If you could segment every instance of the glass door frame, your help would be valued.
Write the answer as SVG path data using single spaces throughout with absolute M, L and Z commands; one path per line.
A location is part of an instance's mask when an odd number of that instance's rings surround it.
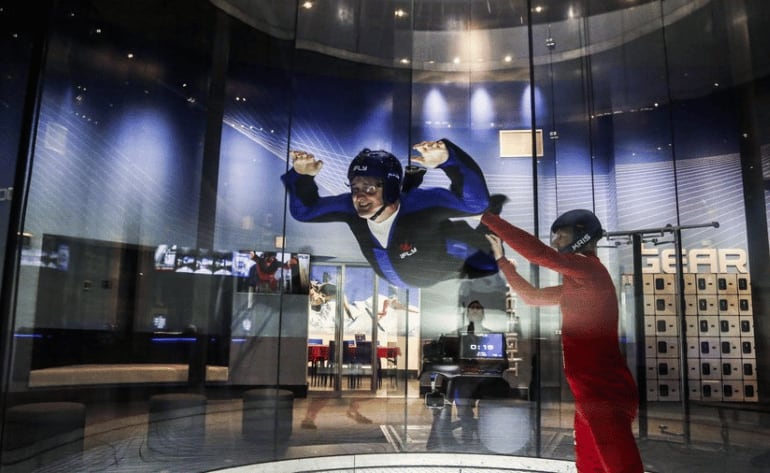
M 378 292 L 378 285 L 379 279 L 368 266 L 359 264 L 322 262 L 313 264 L 314 267 L 325 267 L 334 269 L 336 290 L 334 296 L 335 302 L 333 339 L 335 347 L 343 347 L 334 351 L 330 350 L 328 362 L 333 368 L 330 374 L 331 378 L 332 392 L 338 394 L 345 392 L 360 392 L 364 390 L 352 389 L 345 389 L 342 381 L 344 365 L 343 355 L 345 335 L 345 320 L 347 300 L 345 293 L 347 269 L 352 268 L 367 269 L 372 272 L 372 281 L 373 279 L 371 298 L 372 318 L 373 322 L 367 334 L 371 341 L 372 347 L 369 363 L 372 368 L 370 376 L 370 388 L 367 392 L 375 392 L 378 388 L 379 375 L 378 370 L 377 344 L 378 332 L 376 322 L 376 312 L 375 308 L 379 307 Z

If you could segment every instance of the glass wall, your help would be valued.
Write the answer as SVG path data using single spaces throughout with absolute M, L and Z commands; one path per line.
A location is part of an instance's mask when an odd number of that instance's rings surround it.
M 283 459 L 397 452 L 502 455 L 573 461 L 574 399 L 563 373 L 562 314 L 557 306 L 531 307 L 509 288 L 491 257 L 480 216 L 487 209 L 548 243 L 553 220 L 569 209 L 589 209 L 597 215 L 606 233 L 597 251 L 617 287 L 620 348 L 638 385 L 640 404 L 634 431 L 648 469 L 663 472 L 673 460 L 666 447 L 681 446 L 683 462 L 696 450 L 726 451 L 734 466 L 761 461 L 768 435 L 763 423 L 770 366 L 762 361 L 770 331 L 761 316 L 768 304 L 767 162 L 768 44 L 765 3 L 758 0 L 534 2 L 525 0 L 252 2 L 239 0 L 128 2 L 90 0 L 46 2 L 33 16 L 18 1 L 1 5 L 2 39 L 0 206 L 2 288 L 2 471 L 177 469 L 203 471 Z M 505 250 L 523 277 L 540 288 L 561 284 L 560 274 L 528 263 L 509 247 Z M 379 164 L 356 165 L 352 158 L 375 151 Z M 468 332 L 489 349 L 466 353 Z M 370 223 L 399 206 L 391 227 Z M 471 319 L 469 306 L 483 306 L 484 320 Z M 431 163 L 436 148 L 447 162 Z

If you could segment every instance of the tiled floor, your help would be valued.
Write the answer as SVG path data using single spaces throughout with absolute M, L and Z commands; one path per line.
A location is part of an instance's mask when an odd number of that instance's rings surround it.
M 386 397 L 381 392 L 379 396 L 327 397 L 318 394 L 294 400 L 291 434 L 287 441 L 248 441 L 241 436 L 242 401 L 238 399 L 209 399 L 205 419 L 205 435 L 201 435 L 192 424 L 181 424 L 160 434 L 165 440 L 149 440 L 147 406 L 140 402 L 121 404 L 89 405 L 83 455 L 58 459 L 44 465 L 21 464 L 3 468 L 1 472 L 76 472 L 198 472 L 228 469 L 232 472 L 286 472 L 290 471 L 341 472 L 489 472 L 494 471 L 565 472 L 574 470 L 571 430 L 572 413 L 569 404 L 543 404 L 540 445 L 531 440 L 526 416 L 499 424 L 486 433 L 464 441 L 457 431 L 436 435 L 433 422 L 437 411 L 427 409 L 420 398 Z M 721 418 L 714 408 L 698 408 L 689 413 L 691 422 L 688 441 L 683 437 L 680 405 L 664 404 L 648 408 L 648 436 L 639 442 L 647 471 L 661 473 L 770 472 L 770 431 L 760 414 L 741 411 L 723 412 Z M 495 451 L 521 435 L 528 438 L 516 452 Z M 534 458 L 539 445 L 540 458 Z

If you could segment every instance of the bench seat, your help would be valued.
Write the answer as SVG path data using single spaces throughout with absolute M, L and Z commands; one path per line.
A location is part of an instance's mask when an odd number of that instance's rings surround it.
M 188 364 L 170 364 L 138 363 L 136 364 L 84 364 L 38 369 L 30 371 L 28 386 L 32 388 L 71 386 L 86 386 L 116 384 L 171 383 L 186 383 L 188 379 Z M 227 366 L 220 366 L 208 365 L 206 369 L 206 382 L 227 382 L 229 377 L 229 370 Z

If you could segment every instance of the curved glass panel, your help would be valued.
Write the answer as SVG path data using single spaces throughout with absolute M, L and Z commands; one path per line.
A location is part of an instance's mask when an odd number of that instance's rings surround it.
M 385 462 L 434 465 L 436 455 L 459 467 L 535 465 L 563 472 L 577 460 L 572 431 L 582 427 L 584 391 L 628 367 L 639 401 L 631 430 L 647 470 L 743 471 L 766 460 L 767 325 L 760 316 L 768 305 L 767 160 L 767 2 L 712 0 L 534 2 L 525 0 L 256 2 L 244 0 L 129 2 L 92 0 L 45 2 L 35 16 L 22 15 L 19 1 L 0 8 L 2 61 L 0 175 L 3 383 L 1 471 L 211 470 L 294 459 L 313 461 L 319 470 Z M 617 364 L 604 357 L 576 378 L 569 368 L 590 358 L 602 308 L 566 268 L 554 268 L 548 248 L 556 218 L 574 208 L 591 210 L 604 230 L 595 252 L 609 273 L 617 300 Z M 522 279 L 505 279 L 488 239 L 494 213 L 536 238 L 510 241 L 503 249 Z M 576 312 L 590 342 L 573 343 Z M 610 323 L 606 338 L 614 351 L 615 322 L 609 289 Z

